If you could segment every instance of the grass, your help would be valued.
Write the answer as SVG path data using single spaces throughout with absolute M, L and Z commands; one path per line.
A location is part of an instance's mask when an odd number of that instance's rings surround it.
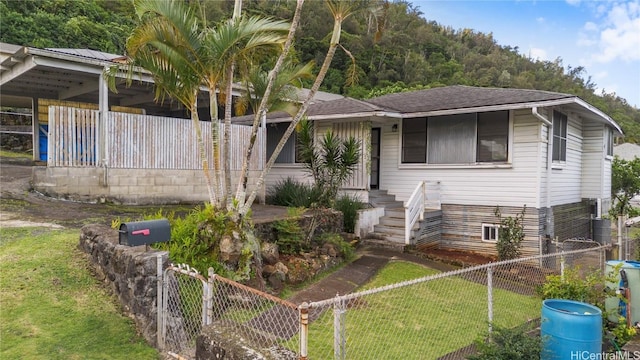
M 418 358 L 433 359 L 471 344 L 480 336 L 486 333 L 488 327 L 487 312 L 487 287 L 455 276 L 365 296 L 348 306 L 344 319 L 346 326 L 346 350 L 348 358 L 360 359 L 373 358 L 387 359 Z M 540 316 L 541 299 L 494 289 L 494 324 L 504 327 L 512 327 Z M 327 358 L 333 353 L 333 311 L 327 309 L 320 318 L 309 326 L 309 358 Z M 369 289 L 435 274 L 435 270 L 404 262 L 391 262 L 364 288 Z
M 100 286 L 89 272 L 87 262 L 77 248 L 78 230 L 63 230 L 55 231 L 39 228 L 1 228 L 0 233 L 0 287 L 2 291 L 0 299 L 0 358 L 5 359 L 159 359 L 158 353 L 138 336 L 132 320 L 120 314 L 119 307 L 105 289 Z
M 29 150 L 29 152 L 19 152 L 11 151 L 0 149 L 0 157 L 4 157 L 8 158 L 17 159 L 31 160 L 32 158 L 32 154 Z

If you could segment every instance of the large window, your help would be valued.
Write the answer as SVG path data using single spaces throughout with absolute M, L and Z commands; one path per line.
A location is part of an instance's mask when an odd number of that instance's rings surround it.
M 402 163 L 424 163 L 426 160 L 426 146 L 427 124 L 426 118 L 416 118 L 412 119 L 404 119 L 402 127 Z
M 267 158 L 270 158 L 279 142 L 287 129 L 290 123 L 274 123 L 267 125 Z M 296 163 L 297 156 L 296 135 L 294 131 L 285 144 L 282 150 L 274 163 Z
M 553 144 L 552 161 L 560 161 L 562 162 L 566 161 L 567 139 L 567 115 L 564 114 L 558 111 L 554 111 L 553 116 Z
M 493 112 L 460 114 L 408 119 L 403 120 L 402 135 L 402 163 L 455 164 L 493 163 L 508 161 L 509 111 L 497 111 Z
M 506 162 L 508 158 L 508 147 L 509 119 L 507 111 L 498 111 L 494 112 L 478 113 L 477 149 L 476 162 Z

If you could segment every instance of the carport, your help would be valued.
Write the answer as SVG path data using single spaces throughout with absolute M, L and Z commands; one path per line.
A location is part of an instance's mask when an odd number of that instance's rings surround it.
M 130 86 L 126 86 L 127 74 L 123 70 L 117 75 L 116 86 L 118 93 L 110 92 L 102 74 L 106 68 L 125 63 L 126 58 L 121 55 L 112 54 L 86 49 L 42 49 L 5 43 L 0 43 L 0 107 L 28 108 L 32 110 L 32 132 L 34 148 L 33 159 L 39 159 L 39 125 L 46 122 L 38 116 L 38 102 L 42 99 L 62 100 L 81 103 L 96 104 L 102 115 L 108 110 L 120 107 L 143 109 L 144 114 L 184 118 L 189 116 L 182 106 L 168 98 L 162 103 L 157 103 L 154 99 L 153 81 L 148 72 L 137 71 Z M 198 103 L 208 106 L 209 102 L 207 90 L 203 89 Z M 208 107 L 202 107 L 199 115 L 202 120 L 209 120 Z

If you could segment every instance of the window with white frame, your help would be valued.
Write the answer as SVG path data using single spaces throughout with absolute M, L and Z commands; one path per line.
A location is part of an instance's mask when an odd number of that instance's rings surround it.
M 503 163 L 508 161 L 509 130 L 509 111 L 494 111 L 493 112 L 471 113 L 437 116 L 422 118 L 403 119 L 402 128 L 402 163 L 451 164 Z
M 499 231 L 500 225 L 496 224 L 482 224 L 482 241 L 489 242 L 497 242 L 499 235 Z
M 614 145 L 614 138 L 613 129 L 609 127 L 607 127 L 605 131 L 605 139 L 606 155 L 610 156 L 614 155 L 613 151 Z
M 566 161 L 567 147 L 567 132 L 568 120 L 566 115 L 558 111 L 554 110 L 553 115 L 553 145 L 552 160 L 558 162 L 562 162 Z
M 287 123 L 274 123 L 267 125 L 267 143 L 266 147 L 267 153 L 267 158 L 270 158 L 287 129 L 290 123 L 286 122 Z M 276 159 L 275 163 L 285 164 L 289 163 L 290 164 L 296 163 L 298 158 L 298 150 L 296 145 L 297 141 L 295 132 L 293 132 L 285 144 L 282 150 Z

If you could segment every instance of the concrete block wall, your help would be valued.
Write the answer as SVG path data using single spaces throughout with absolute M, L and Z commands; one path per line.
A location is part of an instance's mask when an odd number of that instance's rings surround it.
M 197 203 L 207 201 L 209 197 L 203 172 L 199 169 L 185 170 L 155 169 L 118 169 L 87 167 L 33 167 L 32 185 L 35 190 L 49 196 L 87 202 L 102 202 L 109 201 L 117 203 L 142 205 L 148 204 Z M 258 171 L 249 173 L 250 185 L 255 184 L 255 180 L 259 175 Z M 264 189 L 259 193 L 258 200 L 264 199 Z M 237 184 L 237 177 L 235 173 L 231 183 Z

